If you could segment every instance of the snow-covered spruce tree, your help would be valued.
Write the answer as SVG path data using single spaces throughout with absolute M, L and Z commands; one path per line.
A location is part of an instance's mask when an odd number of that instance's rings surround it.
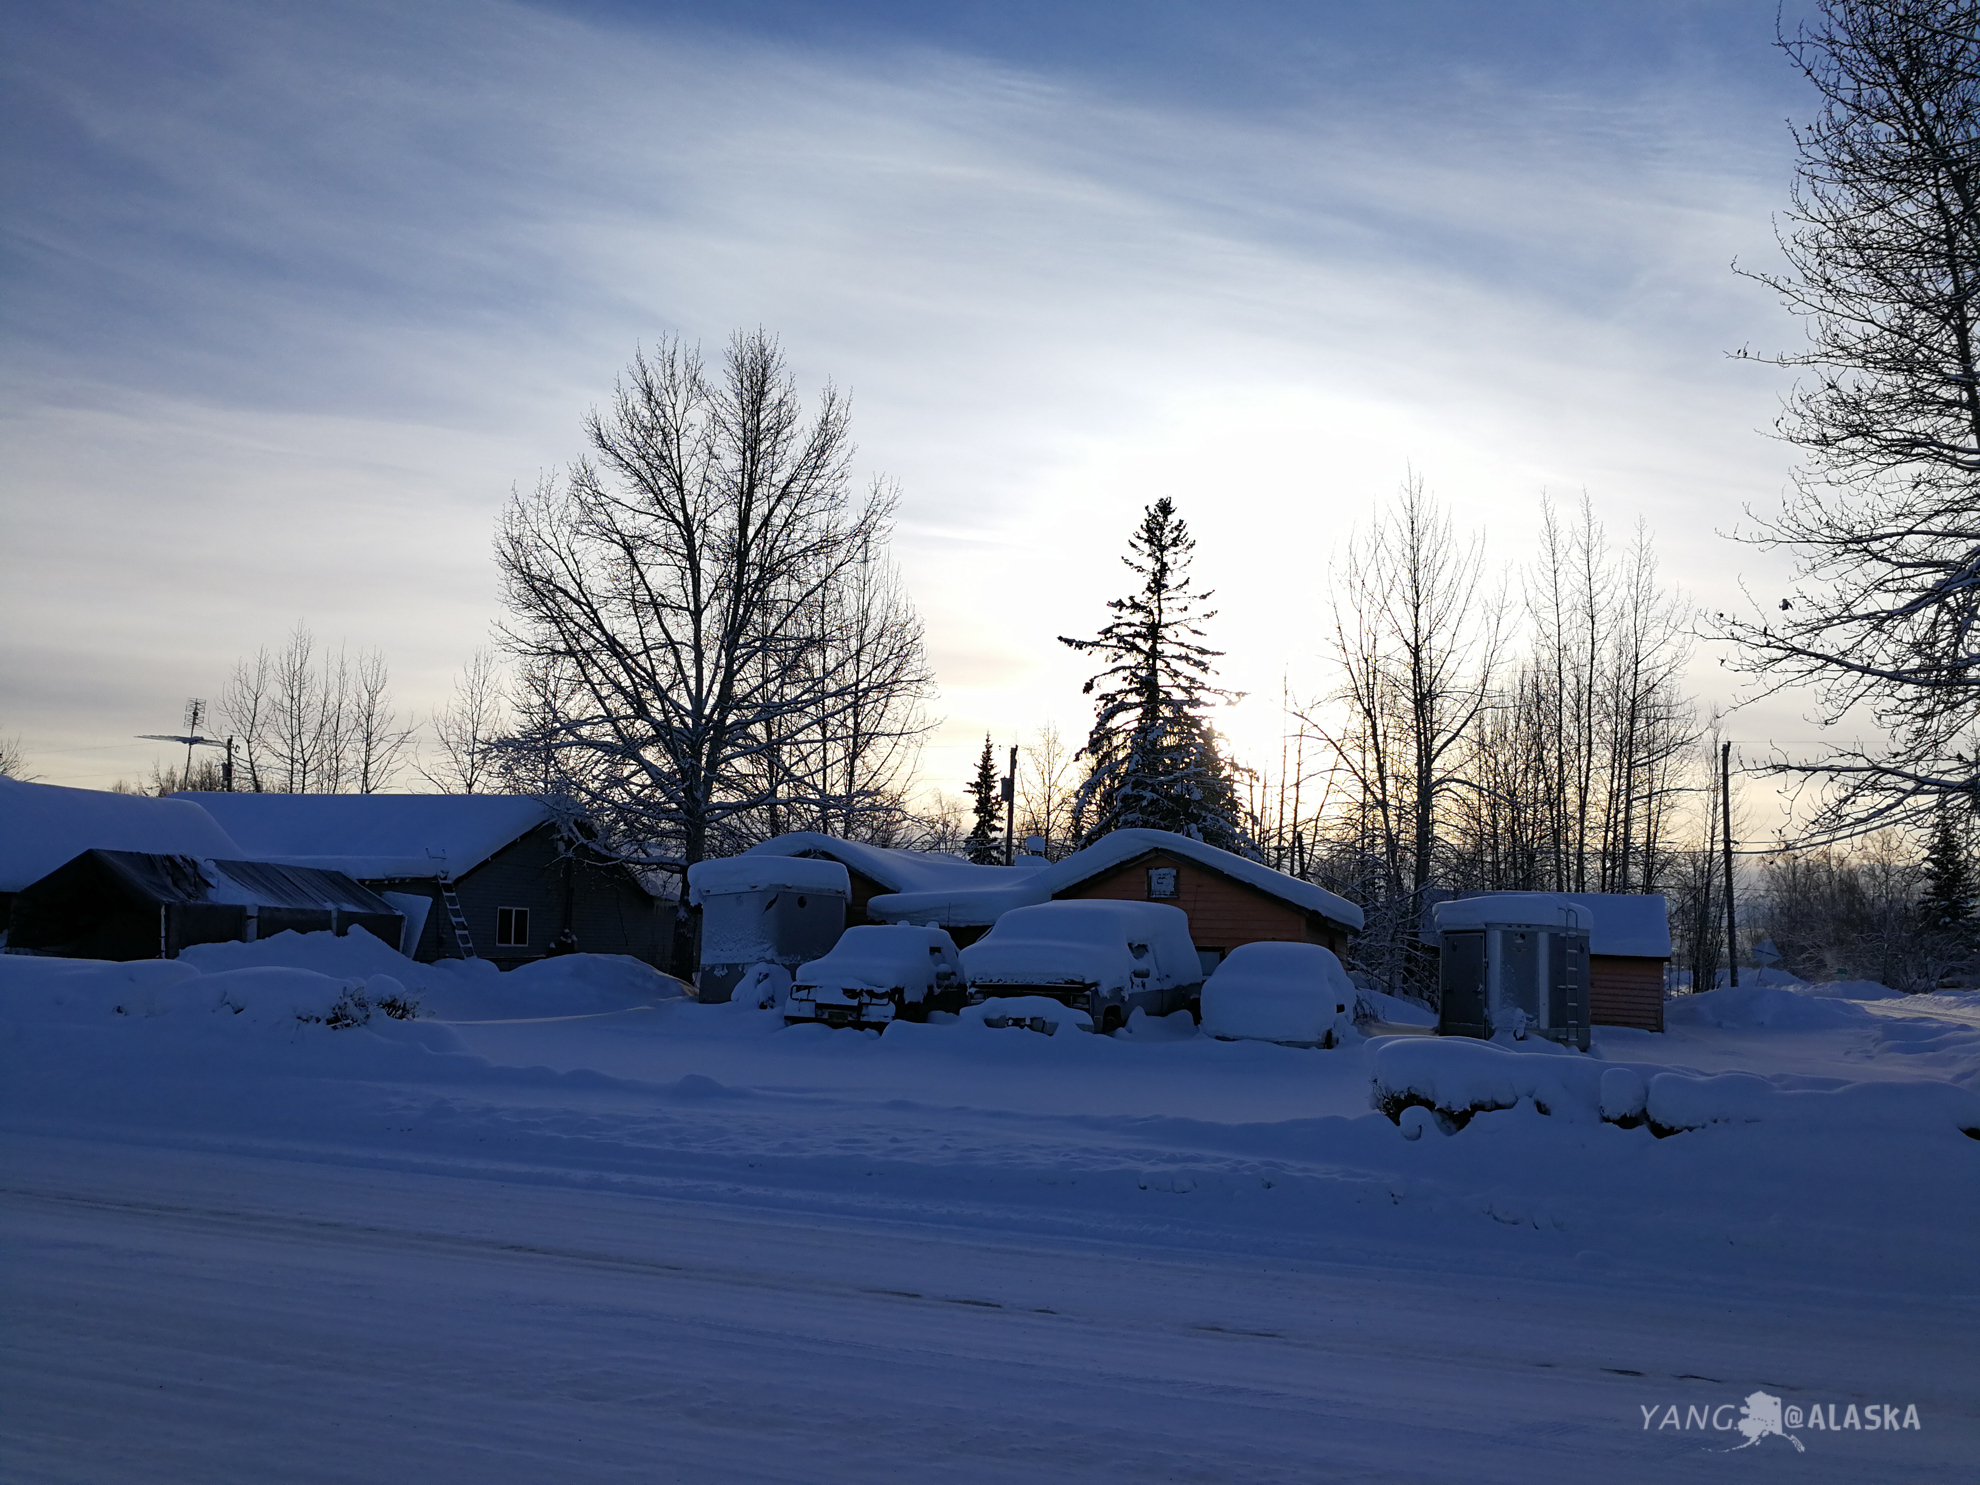
M 963 847 L 970 860 L 978 864 L 1001 864 L 1003 857 L 1001 841 L 1001 800 L 999 776 L 995 767 L 991 738 L 987 734 L 974 776 L 964 787 L 971 800 L 972 825 Z
M 1211 684 L 1217 652 L 1201 644 L 1203 623 L 1216 616 L 1201 606 L 1212 595 L 1192 591 L 1187 569 L 1195 542 L 1167 497 L 1147 507 L 1122 562 L 1143 580 L 1137 593 L 1107 603 L 1115 618 L 1093 639 L 1059 638 L 1070 648 L 1102 657 L 1107 667 L 1085 684 L 1082 692 L 1096 697 L 1096 718 L 1082 753 L 1092 768 L 1074 801 L 1073 826 L 1082 847 L 1119 828 L 1157 828 L 1250 856 L 1257 854 L 1243 826 L 1231 765 L 1222 755 L 1206 710 L 1215 702 L 1237 698 Z
M 1761 360 L 1805 370 L 1778 427 L 1807 456 L 1793 497 L 1744 539 L 1798 555 L 1795 591 L 1748 619 L 1723 619 L 1723 635 L 1739 643 L 1742 664 L 1773 688 L 1812 685 L 1825 726 L 1855 710 L 1876 722 L 1879 740 L 1838 747 L 1812 761 L 1779 763 L 1776 770 L 1819 788 L 1810 839 L 1836 839 L 1892 824 L 1923 825 L 1947 796 L 1980 796 L 1980 437 L 1980 0 L 1822 0 L 1816 21 L 1780 43 L 1824 99 L 1821 115 L 1797 133 L 1799 176 L 1780 241 L 1788 272 L 1755 275 L 1807 323 L 1808 348 Z
M 1940 806 L 1929 843 L 1924 868 L 1926 887 L 1919 904 L 1921 925 L 1929 932 L 1943 937 L 1947 958 L 1960 967 L 1970 961 L 1980 938 L 1980 882 L 1975 879 L 1968 811 L 1963 801 Z

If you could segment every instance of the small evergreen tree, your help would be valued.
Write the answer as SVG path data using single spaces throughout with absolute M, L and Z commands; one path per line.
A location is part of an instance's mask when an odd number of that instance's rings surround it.
M 965 843 L 965 852 L 972 862 L 985 865 L 1003 864 L 1000 818 L 1002 808 L 1000 782 L 995 768 L 991 739 L 987 734 L 974 778 L 964 786 L 971 798 L 973 822 Z
M 1938 809 L 1925 863 L 1926 890 L 1919 904 L 1921 924 L 1926 930 L 1943 936 L 1951 956 L 1957 962 L 1964 962 L 1972 953 L 1980 923 L 1976 918 L 1976 903 L 1980 901 L 1980 882 L 1976 882 L 1964 802 L 1942 804 Z
M 1204 713 L 1213 702 L 1236 698 L 1211 684 L 1217 652 L 1201 644 L 1202 624 L 1216 615 L 1200 607 L 1211 595 L 1192 591 L 1187 570 L 1195 542 L 1167 497 L 1148 507 L 1123 562 L 1142 579 L 1140 591 L 1107 604 L 1116 617 L 1094 639 L 1059 638 L 1076 651 L 1099 654 L 1108 666 L 1084 685 L 1083 693 L 1096 696 L 1096 718 L 1081 755 L 1092 767 L 1074 802 L 1074 831 L 1082 846 L 1122 827 L 1170 830 L 1246 856 L 1256 853 L 1242 825 L 1231 765 L 1221 756 L 1215 732 Z

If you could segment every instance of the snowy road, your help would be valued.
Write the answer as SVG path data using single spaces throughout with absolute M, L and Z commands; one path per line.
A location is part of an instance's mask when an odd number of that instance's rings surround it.
M 585 1482 L 590 1481 L 1967 1481 L 1980 1454 L 1980 1307 L 1970 1261 L 1980 1207 L 1980 1029 L 1943 1000 L 1894 1013 L 1773 992 L 1692 997 L 1665 1036 L 1604 1032 L 1591 1056 L 1390 1039 L 1323 1052 L 1200 1038 L 1186 1019 L 1107 1038 L 908 1024 L 874 1035 L 785 1027 L 773 1011 L 650 1001 L 656 976 L 625 961 L 561 960 L 533 972 L 414 966 L 378 946 L 323 936 L 123 965 L 0 957 L 0 1483 Z M 1671 1106 L 1705 1120 L 1668 1138 L 1525 1095 L 1446 1136 L 1371 1111 L 1372 1068 L 1407 1046 L 1443 1065 L 1673 1075 Z M 1727 1455 L 1741 1401 L 1760 1390 L 1789 1410 L 1914 1407 L 1921 1426 L 1900 1432 L 1803 1428 Z M 430 1015 L 332 1028 L 328 1013 L 378 970 L 415 989 Z
M 1838 1286 L 1742 1300 L 1736 1288 L 1535 1279 L 1249 1259 L 746 1212 L 690 1202 L 132 1145 L 22 1137 L 9 1142 L 0 1181 L 6 1284 L 4 1477 L 10 1481 L 1097 1480 L 1966 1480 L 1980 1443 L 1972 1396 L 1971 1307 L 1897 1311 Z M 1858 1396 L 1873 1381 L 1877 1396 L 1918 1403 L 1932 1427 L 1912 1434 L 1839 1436 L 1796 1456 L 1777 1439 L 1729 1458 L 1703 1452 L 1739 1436 L 1645 1431 L 1642 1407 L 1716 1403 L 1762 1385 L 1788 1398 Z

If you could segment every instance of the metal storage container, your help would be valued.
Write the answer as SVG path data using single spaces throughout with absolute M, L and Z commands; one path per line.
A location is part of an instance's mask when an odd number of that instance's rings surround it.
M 825 956 L 845 930 L 850 877 L 842 863 L 820 859 L 766 855 L 747 855 L 700 862 L 689 868 L 690 901 L 702 909 L 697 996 L 703 1002 L 727 1002 L 749 971 L 758 964 L 776 964 L 793 973 L 805 963 Z
M 1590 1043 L 1589 948 L 1587 909 L 1558 894 L 1500 893 L 1443 902 L 1432 909 L 1440 950 L 1440 1034 L 1487 1038 L 1504 1031 L 1518 1038 L 1533 1034 L 1587 1050 Z

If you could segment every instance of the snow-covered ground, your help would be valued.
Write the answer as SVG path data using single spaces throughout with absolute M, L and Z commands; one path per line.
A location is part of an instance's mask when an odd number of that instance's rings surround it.
M 1170 1480 L 1967 1479 L 1980 1447 L 1972 1251 L 1979 1209 L 1980 996 L 1860 1000 L 1762 987 L 1674 1001 L 1668 1035 L 1598 1030 L 1594 1056 L 1393 1036 L 1322 1051 L 1199 1037 L 1185 1015 L 1105 1038 L 941 1022 L 870 1033 L 784 1027 L 776 1012 L 695 1004 L 633 962 L 566 958 L 502 977 L 486 967 L 416 967 L 376 945 L 313 936 L 120 966 L 0 956 L 0 1204 L 6 1236 L 0 1476 L 9 1481 Z M 1916 1407 L 1916 1429 L 1794 1429 L 1729 1455 L 1739 1403 L 1762 1390 L 1793 1408 Z M 1399 1086 L 1542 1088 L 1449 1134 L 1421 1108 L 1393 1122 L 1369 1106 L 1377 1076 Z M 1702 1123 L 1666 1137 L 1601 1121 L 1609 1072 Z

